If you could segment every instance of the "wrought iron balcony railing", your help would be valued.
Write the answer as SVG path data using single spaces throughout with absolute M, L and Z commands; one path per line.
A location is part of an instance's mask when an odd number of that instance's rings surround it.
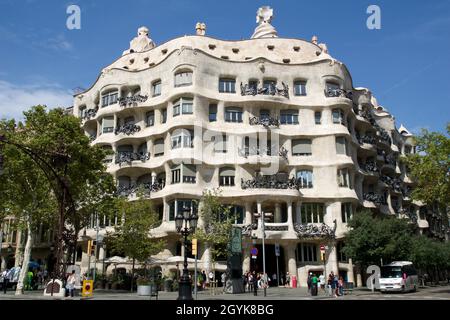
M 272 156 L 272 152 L 271 148 L 265 147 L 261 147 L 251 146 L 253 147 L 248 147 L 238 148 L 238 153 L 241 157 L 245 157 L 246 158 L 253 155 L 263 156 L 267 155 L 268 156 Z M 285 147 L 280 147 L 279 150 L 278 155 L 286 160 L 287 160 L 288 151 Z
M 386 204 L 386 199 L 382 196 L 378 194 L 372 193 L 365 193 L 364 192 L 363 197 L 364 200 L 373 202 L 377 205 L 380 206 L 378 205 Z
M 335 229 L 323 223 L 309 223 L 305 224 L 295 223 L 294 226 L 294 230 L 299 238 L 335 238 Z
M 145 153 L 141 152 L 137 153 L 133 152 L 125 152 L 121 151 L 116 153 L 115 163 L 118 164 L 126 163 L 131 164 L 133 160 L 134 161 L 140 160 L 140 161 L 144 162 L 150 159 L 150 153 L 146 152 Z
M 118 99 L 119 105 L 122 107 L 128 107 L 137 106 L 138 102 L 139 103 L 145 102 L 148 98 L 148 96 L 144 96 L 139 94 L 137 95 L 126 97 L 122 97 Z
M 245 85 L 241 82 L 240 86 L 241 90 L 241 94 L 242 96 L 249 95 L 273 95 L 271 96 L 277 95 L 289 98 L 289 89 L 288 85 L 283 82 L 282 83 L 282 89 L 277 88 L 275 84 L 271 83 L 266 86 L 260 87 L 259 89 L 257 85 L 253 85 L 245 84 Z
M 284 175 L 275 174 L 277 175 L 267 175 L 257 176 L 252 179 L 248 180 L 241 179 L 241 188 L 244 189 L 294 189 L 299 190 L 301 186 L 300 182 L 295 177 L 289 178 Z
M 388 185 L 393 188 L 393 190 L 399 193 L 402 193 L 403 188 L 402 187 L 403 184 L 401 180 L 397 178 L 392 178 L 388 176 L 382 175 L 380 176 L 380 180 Z
M 359 164 L 360 168 L 365 171 L 367 172 L 374 173 L 378 172 L 379 170 L 375 162 L 367 162 L 364 164 Z
M 121 126 L 120 126 L 115 129 L 115 134 L 117 135 L 121 133 L 128 135 L 132 135 L 141 130 L 140 126 L 133 124 L 126 124 Z
M 138 185 L 122 186 L 118 186 L 116 191 L 117 195 L 128 196 L 132 194 L 136 194 L 139 190 L 141 190 L 146 194 L 153 192 L 156 192 L 161 190 L 165 187 L 165 183 L 161 182 L 156 182 L 154 183 L 143 183 Z
M 98 110 L 98 108 L 94 108 L 96 109 L 88 109 L 82 114 L 81 119 L 84 120 L 89 120 L 95 117 Z
M 279 127 L 280 123 L 279 119 L 278 118 L 266 117 L 250 117 L 249 120 L 249 124 L 252 125 L 260 125 L 265 126 L 263 127 L 267 129 L 270 127 Z
M 358 135 L 356 136 L 359 143 L 360 144 L 365 144 L 363 143 L 371 144 L 375 144 L 376 142 L 376 138 L 372 136 L 368 135 L 366 135 L 360 136 Z
M 352 91 L 348 90 L 349 91 L 342 89 L 325 89 L 324 92 L 326 97 L 342 97 L 350 99 L 352 99 L 353 94 Z

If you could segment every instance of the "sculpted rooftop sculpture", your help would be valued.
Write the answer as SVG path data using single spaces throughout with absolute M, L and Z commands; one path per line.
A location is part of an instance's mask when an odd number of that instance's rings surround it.
M 155 47 L 155 43 L 148 37 L 149 33 L 149 29 L 147 27 L 143 26 L 138 29 L 138 35 L 131 41 L 130 42 L 130 49 L 123 52 L 123 55 L 128 54 L 126 53 L 141 52 L 146 51 L 154 48 Z
M 277 32 L 274 27 L 270 24 L 273 17 L 273 10 L 268 6 L 263 6 L 258 9 L 257 14 L 256 21 L 258 24 L 251 38 L 253 39 L 258 38 L 273 38 L 278 37 Z

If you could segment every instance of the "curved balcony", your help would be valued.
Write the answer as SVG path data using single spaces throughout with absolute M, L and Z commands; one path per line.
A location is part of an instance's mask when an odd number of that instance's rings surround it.
M 144 195 L 149 195 L 150 193 L 157 192 L 161 190 L 165 187 L 165 183 L 156 182 L 154 183 L 144 183 L 137 185 L 122 186 L 118 186 L 116 193 L 117 195 L 122 196 L 130 196 L 137 193 L 140 191 L 144 192 Z
M 247 158 L 250 156 L 274 156 L 276 155 L 272 155 L 272 151 L 271 148 L 266 147 L 262 147 L 250 146 L 251 147 L 238 148 L 238 155 L 242 157 Z M 285 148 L 284 147 L 280 147 L 278 152 L 278 156 L 286 160 L 288 160 L 288 155 L 289 151 Z
M 370 174 L 371 175 L 380 173 L 379 172 L 379 170 L 375 162 L 367 162 L 364 164 L 359 164 L 359 166 L 362 172 L 366 174 Z
M 278 118 L 266 117 L 260 118 L 262 117 L 250 117 L 249 120 L 249 124 L 252 125 L 262 125 L 265 129 L 269 129 L 270 127 L 274 127 L 278 128 L 280 125 L 280 120 L 279 122 Z
M 142 152 L 138 153 L 134 152 L 125 152 L 121 151 L 123 152 L 118 152 L 116 153 L 115 162 L 117 164 L 122 165 L 122 163 L 126 163 L 130 165 L 131 165 L 133 161 L 140 161 L 144 162 L 150 159 L 150 153 L 148 152 L 144 153 Z
M 257 176 L 252 179 L 248 180 L 241 179 L 241 188 L 245 190 L 246 189 L 294 189 L 299 190 L 301 186 L 300 182 L 294 177 L 290 178 L 283 174 L 277 174 L 275 175 Z
M 118 127 L 114 130 L 115 135 L 122 134 L 129 135 L 127 136 L 132 135 L 140 131 L 141 131 L 141 127 L 137 125 L 133 124 L 126 124 Z
M 384 199 L 384 197 L 378 194 L 372 192 L 370 193 L 364 193 L 363 195 L 363 199 L 366 201 L 372 202 L 378 206 L 385 204 L 386 204 L 386 199 Z
M 335 238 L 336 224 L 336 220 L 333 228 L 329 226 L 324 223 L 309 223 L 305 224 L 295 223 L 294 226 L 294 230 L 299 238 L 306 239 L 328 238 L 332 239 Z
M 94 109 L 87 109 L 80 117 L 82 121 L 87 121 L 95 118 L 96 115 L 98 111 L 98 107 Z
M 330 97 L 341 97 L 346 98 L 352 100 L 353 94 L 354 93 L 350 90 L 338 89 L 333 89 L 329 88 L 324 90 L 325 97 L 329 98 Z
M 283 82 L 282 83 L 282 87 L 281 89 L 277 88 L 275 84 L 271 83 L 267 85 L 269 86 L 259 87 L 259 88 L 255 85 L 244 84 L 241 82 L 240 86 L 241 92 L 241 96 L 252 95 L 252 96 L 259 95 L 267 95 L 276 96 L 274 95 L 282 96 L 288 98 L 289 98 L 289 89 L 288 85 Z
M 147 101 L 148 97 L 148 96 L 145 95 L 145 96 L 139 94 L 137 95 L 125 97 L 122 97 L 118 99 L 118 104 L 119 102 L 120 107 L 134 107 L 139 105 L 137 104 Z

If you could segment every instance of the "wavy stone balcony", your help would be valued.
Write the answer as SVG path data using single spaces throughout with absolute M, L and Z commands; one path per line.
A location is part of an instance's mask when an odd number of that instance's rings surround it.
M 260 87 L 258 89 L 257 85 L 252 85 L 246 84 L 244 85 L 241 81 L 240 87 L 242 96 L 251 95 L 253 96 L 258 95 L 267 95 L 276 96 L 274 95 L 282 96 L 288 98 L 289 98 L 289 87 L 283 81 L 282 84 L 282 89 L 277 88 L 275 84 L 271 83 L 268 86 Z
M 139 94 L 137 95 L 126 97 L 122 97 L 118 99 L 118 102 L 121 107 L 132 107 L 136 106 L 140 103 L 147 101 L 148 97 L 149 96 L 144 96 Z
M 116 153 L 115 162 L 117 164 L 122 165 L 122 163 L 126 163 L 130 165 L 132 164 L 132 161 L 140 161 L 144 162 L 150 159 L 150 153 L 146 152 L 147 153 L 123 152 L 118 152 Z
M 328 238 L 332 239 L 335 238 L 336 224 L 336 220 L 333 228 L 324 223 L 309 223 L 305 224 L 295 223 L 294 226 L 294 230 L 297 234 L 298 238 L 307 239 L 324 238 Z
M 114 133 L 117 135 L 119 134 L 132 135 L 140 131 L 141 130 L 140 126 L 133 124 L 126 124 L 121 126 L 120 126 L 115 129 Z
M 298 180 L 294 177 L 288 178 L 284 175 L 277 174 L 275 175 L 257 176 L 252 179 L 248 180 L 241 179 L 241 188 L 244 189 L 294 189 L 299 190 L 301 185 Z
M 252 125 L 261 125 L 266 129 L 270 128 L 271 127 L 277 127 L 277 129 L 280 125 L 280 120 L 279 122 L 278 118 L 268 117 L 262 117 L 264 118 L 258 117 L 250 117 L 249 120 L 249 124 Z

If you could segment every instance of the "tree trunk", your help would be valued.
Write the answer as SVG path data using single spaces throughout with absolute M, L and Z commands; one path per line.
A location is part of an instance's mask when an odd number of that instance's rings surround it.
M 33 238 L 33 234 L 31 226 L 31 217 L 28 217 L 27 222 L 27 239 L 24 251 L 22 265 L 15 293 L 15 295 L 22 295 L 24 292 L 24 281 L 27 276 L 28 270 L 28 266 L 30 259 L 31 251 L 34 239 Z
M 211 270 L 211 259 L 212 261 L 211 252 L 211 248 L 209 244 L 205 244 L 205 248 L 204 255 L 205 259 L 204 260 L 204 268 L 207 276 L 209 277 L 209 273 Z

